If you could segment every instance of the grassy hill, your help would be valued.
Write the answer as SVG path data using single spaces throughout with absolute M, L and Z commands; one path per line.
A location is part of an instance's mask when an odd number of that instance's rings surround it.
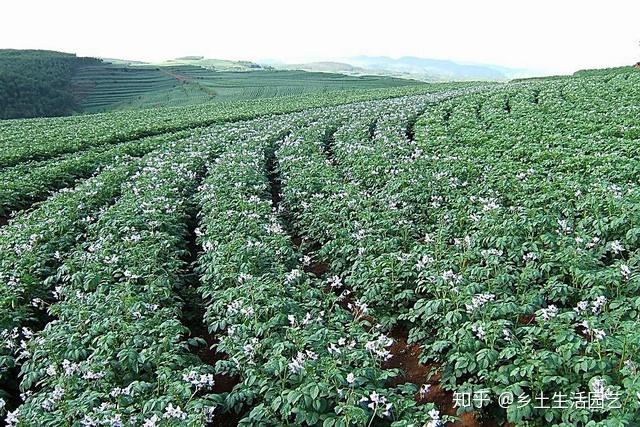
M 275 64 L 273 68 L 289 70 L 299 70 L 317 72 L 324 72 L 341 73 L 354 75 L 369 74 L 369 75 L 378 73 L 368 70 L 362 68 L 353 66 L 347 63 L 331 61 L 320 61 L 318 62 L 313 62 L 297 64 Z
M 640 72 L 640 67 L 636 66 L 630 66 L 618 67 L 603 69 L 592 69 L 580 70 L 575 73 L 574 72 L 574 76 L 580 77 L 603 76 L 613 76 L 619 74 L 631 74 Z
M 185 56 L 187 57 L 176 58 L 151 65 L 165 66 L 190 65 L 217 71 L 245 71 L 268 70 L 272 67 L 260 65 L 256 63 L 248 61 L 236 61 L 206 58 L 200 56 Z
M 156 64 L 147 64 L 135 61 L 111 59 L 80 58 L 73 54 L 45 51 L 0 50 L 0 119 L 48 116 L 61 116 L 79 113 L 92 113 L 128 109 L 179 106 L 214 102 L 285 96 L 350 89 L 364 89 L 406 86 L 419 84 L 415 81 L 384 76 L 350 76 L 342 74 L 296 70 L 277 70 L 247 61 L 227 61 L 193 56 L 180 58 Z

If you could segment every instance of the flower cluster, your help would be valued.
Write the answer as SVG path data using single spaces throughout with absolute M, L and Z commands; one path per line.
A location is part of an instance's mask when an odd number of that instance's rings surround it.
M 210 388 L 215 385 L 214 375 L 210 373 L 206 374 L 201 374 L 195 371 L 191 371 L 183 375 L 183 380 L 189 383 L 198 389 Z
M 360 401 L 367 403 L 367 407 L 368 407 L 374 411 L 374 414 L 380 411 L 381 415 L 386 416 L 390 416 L 391 412 L 392 404 L 387 402 L 386 397 L 379 394 L 374 390 L 369 396 L 363 396 Z
M 484 294 L 478 294 L 472 297 L 471 304 L 465 304 L 467 312 L 471 313 L 476 310 L 483 306 L 487 303 L 491 301 L 495 300 L 495 295 L 486 293 Z
M 388 360 L 393 356 L 388 348 L 393 345 L 394 341 L 393 339 L 381 333 L 375 340 L 369 341 L 365 344 L 365 349 L 372 353 L 377 357 L 383 360 Z

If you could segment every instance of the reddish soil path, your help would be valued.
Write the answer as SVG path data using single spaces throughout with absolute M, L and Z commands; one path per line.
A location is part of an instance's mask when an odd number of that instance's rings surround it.
M 394 328 L 389 335 L 395 340 L 390 350 L 392 357 L 382 365 L 386 369 L 399 369 L 404 373 L 393 379 L 389 384 L 393 386 L 405 383 L 411 383 L 420 387 L 426 383 L 430 386 L 426 394 L 417 393 L 415 397 L 418 403 L 434 403 L 440 412 L 445 415 L 456 416 L 457 409 L 454 404 L 453 393 L 443 389 L 439 382 L 440 377 L 437 371 L 439 366 L 435 364 L 425 365 L 419 362 L 421 351 L 419 346 L 407 343 L 407 332 L 399 328 Z M 459 416 L 456 422 L 447 424 L 448 427 L 493 427 L 499 424 L 481 422 L 477 412 L 473 411 Z
M 423 396 L 417 393 L 415 397 L 418 403 L 434 403 L 440 412 L 445 415 L 456 416 L 457 409 L 454 404 L 453 393 L 443 389 L 439 382 L 438 365 L 424 365 L 419 362 L 421 350 L 419 346 L 407 344 L 408 333 L 400 328 L 395 328 L 388 335 L 395 340 L 390 349 L 392 356 L 389 360 L 383 363 L 383 367 L 387 369 L 400 369 L 403 373 L 389 382 L 389 386 L 394 386 L 406 383 L 415 384 L 419 387 L 426 383 L 430 385 L 428 392 Z M 500 424 L 483 421 L 481 423 L 479 414 L 475 411 L 458 416 L 459 420 L 453 423 L 448 423 L 447 426 L 454 427 L 498 427 Z M 329 269 L 329 263 L 318 261 L 304 268 L 306 272 L 311 273 L 320 279 Z M 340 306 L 351 311 L 353 300 L 348 296 L 340 300 Z M 376 324 L 375 318 L 359 315 L 359 319 L 367 321 L 371 324 Z M 293 244 L 298 247 L 302 247 L 302 239 L 297 236 L 292 238 Z M 325 291 L 330 292 L 334 291 L 328 285 Z M 339 293 L 343 290 L 334 290 Z M 318 245 L 312 245 L 317 249 Z
M 205 307 L 202 299 L 198 291 L 201 285 L 199 276 L 195 270 L 200 253 L 200 248 L 197 243 L 195 229 L 198 225 L 197 216 L 193 215 L 189 218 L 188 231 L 186 242 L 186 254 L 184 259 L 186 270 L 184 274 L 185 282 L 185 288 L 181 297 L 184 301 L 182 322 L 189 329 L 191 338 L 201 338 L 205 344 L 191 347 L 190 351 L 204 363 L 214 367 L 218 360 L 228 360 L 228 355 L 215 349 L 219 341 L 218 337 L 209 332 L 205 319 Z M 237 376 L 218 374 L 214 376 L 214 384 L 212 388 L 204 390 L 198 393 L 213 393 L 218 394 L 231 392 L 242 379 Z M 247 412 L 238 412 L 214 413 L 213 422 L 205 424 L 209 427 L 227 427 L 236 426 Z
M 447 427 L 513 427 L 509 424 L 501 424 L 482 415 L 477 411 L 469 412 L 458 416 L 452 392 L 443 389 L 439 381 L 440 377 L 438 371 L 439 365 L 435 364 L 425 365 L 420 362 L 421 348 L 417 345 L 407 343 L 408 331 L 399 327 L 390 330 L 389 336 L 395 340 L 390 349 L 392 356 L 389 360 L 383 363 L 383 367 L 387 369 L 398 369 L 402 371 L 401 375 L 390 381 L 389 386 L 394 386 L 406 383 L 411 383 L 420 387 L 427 383 L 430 387 L 426 394 L 422 395 L 418 392 L 415 397 L 418 403 L 434 403 L 439 411 L 444 415 L 454 416 L 458 418 L 457 422 L 447 423 Z M 305 271 L 313 274 L 320 279 L 329 271 L 329 263 L 320 261 L 316 261 L 305 267 Z M 352 306 L 353 300 L 350 295 L 341 299 L 340 306 L 347 310 L 353 311 Z M 296 236 L 292 238 L 293 244 L 299 248 L 303 246 L 303 238 Z M 311 244 L 311 248 L 305 249 L 305 255 L 320 249 L 320 244 Z M 357 315 L 359 319 L 364 320 L 372 324 L 378 323 L 370 316 Z M 334 290 L 327 286 L 325 291 L 330 292 L 334 291 L 339 294 L 346 289 Z M 526 321 L 531 319 L 522 319 Z

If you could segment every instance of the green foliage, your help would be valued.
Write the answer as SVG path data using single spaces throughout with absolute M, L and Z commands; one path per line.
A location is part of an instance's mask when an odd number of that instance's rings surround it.
M 289 421 L 297 425 L 364 425 L 376 419 L 426 421 L 432 405 L 416 407 L 412 396 L 417 387 L 387 387 L 386 382 L 398 373 L 382 369 L 380 362 L 386 357 L 391 340 L 375 329 L 368 331 L 359 319 L 340 306 L 338 297 L 322 290 L 322 281 L 304 270 L 303 255 L 293 244 L 272 201 L 272 184 L 267 180 L 268 160 L 273 154 L 273 142 L 288 130 L 322 118 L 322 113 L 305 113 L 272 123 L 264 123 L 259 132 L 235 139 L 232 147 L 213 164 L 199 195 L 202 219 L 198 232 L 205 252 L 199 262 L 206 309 L 205 320 L 212 332 L 219 334 L 220 340 L 216 348 L 229 356 L 233 363 L 217 363 L 216 368 L 239 376 L 244 380 L 222 399 L 222 408 L 231 409 L 241 401 L 253 407 L 239 425 L 280 425 Z
M 7 121 L 0 124 L 2 177 L 10 184 L 0 197 L 4 210 L 22 209 L 0 231 L 0 411 L 9 410 L 7 425 L 88 425 L 200 426 L 218 422 L 260 425 L 347 426 L 351 425 L 440 426 L 449 420 L 423 387 L 430 380 L 451 391 L 487 391 L 488 400 L 465 409 L 492 419 L 524 425 L 633 425 L 640 415 L 640 337 L 637 326 L 640 304 L 640 205 L 637 122 L 640 73 L 606 73 L 498 86 L 434 86 L 337 92 L 234 103 L 53 119 Z M 618 396 L 621 407 L 544 409 L 532 402 L 500 409 L 496 400 L 502 393 Z M 409 348 L 438 374 L 436 378 L 390 368 Z M 412 348 L 392 339 L 403 329 Z
M 67 115 L 79 110 L 71 89 L 71 79 L 77 69 L 83 66 L 101 62 L 92 58 L 79 58 L 74 55 L 50 51 L 22 50 L 0 50 L 0 119 L 33 117 L 38 116 L 43 117 Z
M 29 160 L 41 160 L 101 145 L 130 141 L 144 137 L 208 126 L 217 123 L 250 119 L 261 115 L 289 113 L 310 108 L 316 108 L 374 99 L 433 92 L 458 85 L 454 84 L 433 84 L 398 88 L 361 90 L 336 91 L 319 94 L 310 94 L 284 97 L 275 99 L 270 98 L 182 107 L 150 109 L 58 118 L 0 121 L 0 167 L 13 166 Z
M 14 167 L 5 169 L 0 171 L 0 179 L 4 184 L 0 191 L 0 218 L 6 218 L 11 212 L 15 212 L 28 207 L 34 203 L 47 197 L 51 192 L 74 184 L 77 180 L 88 177 L 101 168 L 132 157 L 140 157 L 167 142 L 191 135 L 193 131 L 180 131 L 182 132 L 168 133 L 113 145 L 99 145 L 82 151 L 67 154 L 51 159 L 22 163 Z
M 494 403 L 500 393 L 514 391 L 545 395 L 587 393 L 597 389 L 618 395 L 621 408 L 605 410 L 564 409 L 511 408 L 504 416 L 517 423 L 581 422 L 628 423 L 638 417 L 638 335 L 632 330 L 638 315 L 638 201 L 637 124 L 638 74 L 606 74 L 599 76 L 512 85 L 456 97 L 428 108 L 415 127 L 411 125 L 418 106 L 388 106 L 381 113 L 372 108 L 343 117 L 332 112 L 334 134 L 296 135 L 291 146 L 305 145 L 316 154 L 291 156 L 288 150 L 284 198 L 300 226 L 299 233 L 322 245 L 318 254 L 383 325 L 409 324 L 411 341 L 422 346 L 423 362 L 442 364 L 442 384 L 451 391 L 491 389 Z
M 620 67 L 604 69 L 581 70 L 574 73 L 574 76 L 583 77 L 597 77 L 595 76 L 604 77 L 612 77 L 618 74 L 627 74 L 640 73 L 637 67 L 629 66 L 624 67 Z

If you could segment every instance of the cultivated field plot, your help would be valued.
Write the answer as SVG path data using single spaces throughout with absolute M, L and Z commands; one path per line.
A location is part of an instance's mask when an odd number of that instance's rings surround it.
M 359 77 L 336 74 L 303 72 L 299 71 L 269 70 L 238 72 L 215 71 L 191 65 L 153 66 L 126 66 L 102 64 L 91 66 L 81 67 L 72 80 L 72 93 L 80 100 L 79 105 L 82 112 L 100 112 L 138 108 L 181 106 L 209 102 L 225 102 L 260 98 L 289 96 L 340 90 L 386 88 L 419 85 L 418 81 L 376 76 L 367 76 Z
M 231 104 L 53 119 L 9 121 L 0 124 L 0 225 L 0 385 L 7 426 L 197 426 L 258 425 L 361 426 L 632 425 L 640 419 L 640 331 L 640 188 L 640 73 L 611 71 L 577 77 L 488 86 L 448 85 L 323 94 Z M 462 395 L 472 396 L 468 405 L 461 405 Z

